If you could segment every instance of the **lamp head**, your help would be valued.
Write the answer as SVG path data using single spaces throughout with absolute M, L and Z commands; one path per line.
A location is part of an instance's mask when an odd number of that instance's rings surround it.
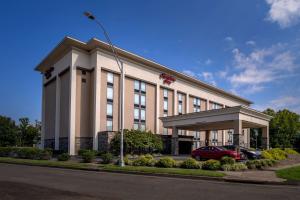
M 84 12 L 84 15 L 90 19 L 93 20 L 96 18 L 89 12 Z

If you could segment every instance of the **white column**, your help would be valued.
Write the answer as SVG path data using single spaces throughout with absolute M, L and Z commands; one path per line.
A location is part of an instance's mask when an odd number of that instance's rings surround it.
M 159 116 L 160 118 L 160 86 L 158 83 L 156 86 L 156 134 L 159 134 L 160 121 Z
M 42 111 L 41 115 L 42 113 L 41 119 L 42 117 L 41 130 L 41 146 L 39 146 L 43 149 L 44 149 L 45 139 L 45 92 L 44 79 L 42 76 Z
M 177 115 L 178 114 L 177 109 L 178 111 L 178 100 L 176 99 L 178 99 L 177 95 L 177 91 L 178 90 L 174 89 L 174 93 L 173 102 L 174 109 L 172 110 L 174 110 L 174 114 L 172 115 Z
M 60 77 L 58 74 L 56 77 L 56 102 L 55 119 L 55 150 L 59 150 L 59 138 L 60 132 L 59 134 L 60 128 L 60 88 L 61 82 Z
M 71 155 L 75 155 L 75 131 L 76 115 L 75 117 L 76 109 L 76 68 L 75 66 L 71 66 L 70 69 L 70 95 L 69 104 L 70 108 L 69 117 L 69 133 L 68 137 L 69 143 L 69 154 Z
M 262 130 L 262 137 L 263 141 L 262 142 L 263 148 L 268 149 L 269 149 L 269 126 L 265 126 L 267 127 L 263 127 Z
M 171 146 L 172 155 L 178 155 L 179 153 L 179 148 L 178 135 L 178 131 L 177 127 L 173 127 L 172 132 L 172 148 Z
M 225 130 L 222 130 L 222 145 L 225 145 L 225 134 L 226 134 Z M 223 105 L 223 108 L 225 108 L 225 105 Z
M 241 136 L 242 132 L 242 120 L 236 120 L 232 123 L 234 123 L 234 131 L 233 140 L 233 144 L 236 145 L 241 146 L 242 140 Z
M 98 135 L 100 131 L 100 115 L 101 97 L 101 67 L 96 65 L 94 72 L 94 108 L 94 115 L 93 120 L 94 118 L 93 125 L 93 148 L 94 150 L 98 150 Z

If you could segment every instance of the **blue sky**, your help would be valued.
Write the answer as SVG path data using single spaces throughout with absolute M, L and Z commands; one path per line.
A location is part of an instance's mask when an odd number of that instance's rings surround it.
M 27 115 L 31 120 L 40 119 L 41 105 L 41 75 L 33 69 L 62 38 L 67 35 L 85 41 L 93 37 L 104 39 L 100 30 L 93 24 L 82 16 L 82 12 L 88 10 L 94 13 L 102 22 L 110 34 L 115 45 L 160 63 L 174 69 L 196 77 L 209 83 L 254 101 L 253 107 L 260 110 L 270 107 L 277 109 L 288 108 L 300 114 L 300 0 L 253 0 L 243 1 L 237 0 L 219 1 L 215 0 L 199 1 L 176 1 L 172 0 L 158 1 L 104 1 L 84 0 L 56 1 L 28 1 L 3 0 L 0 4 L 0 52 L 1 68 L 0 91 L 0 115 L 5 115 L 16 119 Z

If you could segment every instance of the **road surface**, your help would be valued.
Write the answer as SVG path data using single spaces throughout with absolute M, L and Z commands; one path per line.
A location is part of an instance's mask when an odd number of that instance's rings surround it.
M 51 168 L 4 164 L 0 164 L 0 200 L 9 200 L 20 199 L 25 200 L 29 199 L 48 200 L 52 199 L 75 200 L 91 200 L 100 199 L 116 200 L 120 199 L 137 200 L 147 199 L 160 200 L 174 200 L 178 199 L 191 200 L 207 200 L 211 199 L 215 200 L 222 199 L 268 200 L 279 200 L 298 199 L 300 195 L 300 187 L 294 186 L 274 186 L 247 184 L 231 183 L 213 181 L 160 177 L 100 172 L 83 171 Z

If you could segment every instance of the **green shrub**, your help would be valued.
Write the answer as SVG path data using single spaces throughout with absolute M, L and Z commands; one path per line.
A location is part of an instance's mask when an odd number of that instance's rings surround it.
M 95 153 L 92 151 L 87 151 L 83 153 L 82 152 L 82 156 L 83 162 L 88 163 L 92 162 L 95 158 Z
M 222 166 L 221 164 L 221 169 L 224 171 L 231 171 L 232 170 L 232 166 L 234 165 L 230 164 L 223 164 Z
M 271 159 L 263 159 L 259 160 L 250 160 L 246 162 L 246 167 L 247 165 L 248 169 L 262 169 L 268 167 L 274 166 L 276 163 L 276 161 Z
M 46 150 L 38 150 L 35 159 L 40 160 L 50 160 L 52 157 L 52 151 Z
M 273 159 L 273 156 L 266 150 L 265 150 L 261 152 L 261 157 L 264 159 Z
M 230 164 L 228 165 L 233 165 L 235 163 L 235 159 L 231 157 L 225 156 L 223 158 L 222 156 L 221 162 L 220 160 L 221 165 Z
M 243 163 L 236 163 L 232 165 L 232 169 L 230 170 L 235 171 L 241 171 L 246 170 L 249 168 Z
M 172 158 L 168 157 L 164 157 L 160 159 L 158 159 L 160 160 L 156 162 L 155 166 L 157 167 L 166 168 L 170 168 L 175 166 L 176 165 L 176 161 Z
M 68 161 L 70 159 L 70 155 L 67 153 L 63 153 L 59 155 L 58 154 L 57 160 L 60 161 Z
M 12 147 L 0 147 L 0 157 L 6 157 L 10 156 L 11 153 L 13 149 Z
M 284 151 L 288 154 L 294 154 L 295 155 L 300 154 L 298 152 L 290 148 L 285 148 Z
M 210 160 L 205 161 L 202 166 L 202 169 L 211 170 L 217 170 L 221 169 L 221 166 L 220 161 L 210 159 Z
M 124 157 L 124 161 L 125 165 L 132 165 L 132 160 L 129 159 L 129 155 L 127 155 Z
M 111 163 L 113 159 L 113 155 L 110 153 L 106 153 L 101 155 L 102 162 L 103 164 L 107 164 Z
M 135 159 L 132 163 L 133 166 L 153 166 L 155 165 L 155 161 L 153 157 L 151 155 L 149 156 L 150 155 L 146 156 L 142 155 L 143 156 L 139 156 L 136 160 Z
M 191 169 L 200 169 L 201 167 L 199 163 L 194 159 L 193 158 L 189 158 L 187 159 L 180 164 L 180 168 Z
M 282 160 L 286 159 L 287 158 L 287 154 L 284 150 L 277 148 L 273 148 L 275 149 L 271 149 L 269 150 L 263 151 L 265 155 L 266 153 L 266 152 L 272 156 L 270 157 L 269 155 L 262 157 L 266 159 Z
M 78 155 L 81 156 L 87 152 L 90 152 L 94 154 L 95 156 L 98 155 L 98 151 L 89 149 L 81 149 L 78 151 Z
M 248 160 L 246 163 L 247 168 L 250 169 L 256 169 L 256 164 L 253 162 L 256 160 Z

